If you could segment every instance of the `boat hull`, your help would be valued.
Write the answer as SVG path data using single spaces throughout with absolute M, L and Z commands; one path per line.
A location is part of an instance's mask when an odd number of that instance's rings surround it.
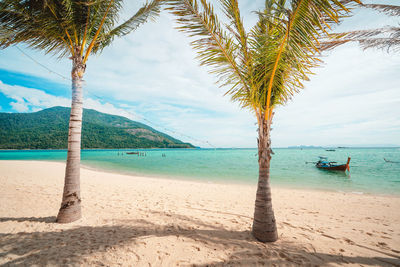
M 327 167 L 329 166 L 316 166 L 317 168 L 327 170 L 342 171 L 346 171 L 347 167 L 347 164 L 342 164 L 344 165 L 331 166 Z
M 316 167 L 320 169 L 326 170 L 339 171 L 350 171 L 350 165 L 349 167 L 350 159 L 351 159 L 349 156 L 346 164 L 338 165 L 332 165 L 333 162 L 325 162 L 321 161 L 316 164 Z

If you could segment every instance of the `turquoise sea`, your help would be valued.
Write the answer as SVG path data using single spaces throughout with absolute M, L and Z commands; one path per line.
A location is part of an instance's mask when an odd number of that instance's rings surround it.
M 302 188 L 364 193 L 400 195 L 400 163 L 391 163 L 385 162 L 384 158 L 394 162 L 400 162 L 400 148 L 347 148 L 337 149 L 333 152 L 329 152 L 324 149 L 275 148 L 271 164 L 271 177 L 272 185 L 276 185 L 294 188 Z M 166 178 L 199 180 L 209 182 L 236 183 L 245 183 L 256 184 L 258 172 L 257 149 L 144 149 L 142 150 L 82 150 L 82 164 L 92 168 L 108 171 L 149 176 L 161 176 Z M 29 160 L 66 161 L 67 150 L 10 150 L 8 151 L 0 151 L 0 160 Z M 349 156 L 351 157 L 350 168 L 350 174 L 320 170 L 311 163 L 305 163 L 316 161 L 319 156 L 328 156 L 329 160 L 344 164 Z M 144 155 L 127 155 L 131 151 L 136 151 Z

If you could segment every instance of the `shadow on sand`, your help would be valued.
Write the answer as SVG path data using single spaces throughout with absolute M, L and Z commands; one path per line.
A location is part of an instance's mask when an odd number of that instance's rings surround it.
M 0 218 L 0 222 L 12 221 L 21 222 L 28 222 L 26 221 L 33 222 L 40 222 L 51 223 L 55 223 L 56 221 L 56 217 L 54 216 L 51 216 L 47 217 L 22 217 L 18 218 L 10 217 L 2 217 Z
M 113 221 L 114 225 L 107 225 L 94 227 L 82 226 L 66 230 L 55 230 L 51 232 L 43 232 L 0 234 L 0 260 L 8 266 L 53 265 L 72 265 L 85 264 L 85 257 L 93 253 L 113 251 L 121 246 L 128 246 L 135 251 L 143 237 L 155 237 L 178 236 L 207 244 L 207 248 L 223 249 L 225 243 L 234 248 L 233 253 L 227 256 L 224 261 L 211 261 L 201 265 L 195 264 L 197 266 L 236 266 L 240 265 L 251 266 L 262 264 L 273 265 L 308 265 L 312 264 L 325 265 L 332 263 L 341 265 L 347 263 L 367 265 L 374 265 L 387 266 L 400 265 L 399 259 L 387 257 L 351 257 L 339 255 L 311 252 L 300 245 L 289 242 L 282 239 L 272 244 L 264 244 L 256 242 L 249 231 L 233 231 L 179 214 L 169 213 L 174 223 L 162 225 L 145 220 L 128 219 L 121 221 Z M 55 217 L 45 217 L 43 218 L 0 218 L 0 221 L 14 220 L 20 222 L 28 221 L 41 222 L 54 222 Z M 102 262 L 91 262 L 91 264 L 102 265 Z M 200 228 L 186 226 L 185 225 L 197 226 Z

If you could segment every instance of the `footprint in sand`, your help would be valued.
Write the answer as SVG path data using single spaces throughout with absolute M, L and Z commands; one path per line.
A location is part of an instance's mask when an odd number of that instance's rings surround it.
M 347 238 L 344 238 L 344 241 L 351 245 L 356 245 L 354 244 L 356 243 L 351 240 Z
M 387 249 L 389 249 L 388 245 L 384 242 L 378 242 L 376 246 L 380 248 Z

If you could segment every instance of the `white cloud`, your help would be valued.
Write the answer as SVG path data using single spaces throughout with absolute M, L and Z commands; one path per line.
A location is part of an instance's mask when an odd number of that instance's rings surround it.
M 71 101 L 66 98 L 59 97 L 49 94 L 41 90 L 37 89 L 23 87 L 21 86 L 4 84 L 1 80 L 0 82 L 0 91 L 7 97 L 12 99 L 17 102 L 11 102 L 10 105 L 12 105 L 16 111 L 22 112 L 26 112 L 31 110 L 31 108 L 45 108 L 55 106 L 69 106 Z
M 15 110 L 19 112 L 25 112 L 29 111 L 29 109 L 28 104 L 22 101 L 18 101 L 20 102 L 11 102 L 10 104 L 13 108 Z
M 51 107 L 55 106 L 59 106 L 70 107 L 71 103 L 70 99 L 63 97 L 55 96 L 38 89 L 24 87 L 22 86 L 11 85 L 5 84 L 0 80 L 0 92 L 4 94 L 7 97 L 14 101 L 9 103 L 16 111 L 21 112 L 34 112 L 42 109 Z M 84 101 L 84 107 L 90 109 L 94 109 L 101 112 L 122 116 L 132 119 L 135 119 L 136 116 L 132 110 L 128 110 L 117 107 L 109 103 L 103 103 L 98 100 L 95 100 L 91 98 L 86 98 Z
M 119 108 L 109 103 L 101 103 L 100 101 L 89 98 L 84 99 L 84 107 L 89 109 L 93 109 L 101 112 L 116 115 L 123 116 L 132 120 L 137 120 L 138 116 L 136 115 L 132 109 L 128 110 L 124 108 Z
M 348 45 L 332 52 L 326 60 L 326 66 L 318 71 L 316 76 L 312 77 L 311 81 L 306 84 L 306 89 L 299 93 L 287 106 L 279 108 L 276 114 L 273 138 L 278 141 L 278 145 L 292 145 L 305 144 L 309 145 L 350 144 L 399 144 L 400 136 L 400 77 L 396 74 L 400 65 L 400 56 L 392 55 L 377 50 L 362 51 L 353 45 Z

